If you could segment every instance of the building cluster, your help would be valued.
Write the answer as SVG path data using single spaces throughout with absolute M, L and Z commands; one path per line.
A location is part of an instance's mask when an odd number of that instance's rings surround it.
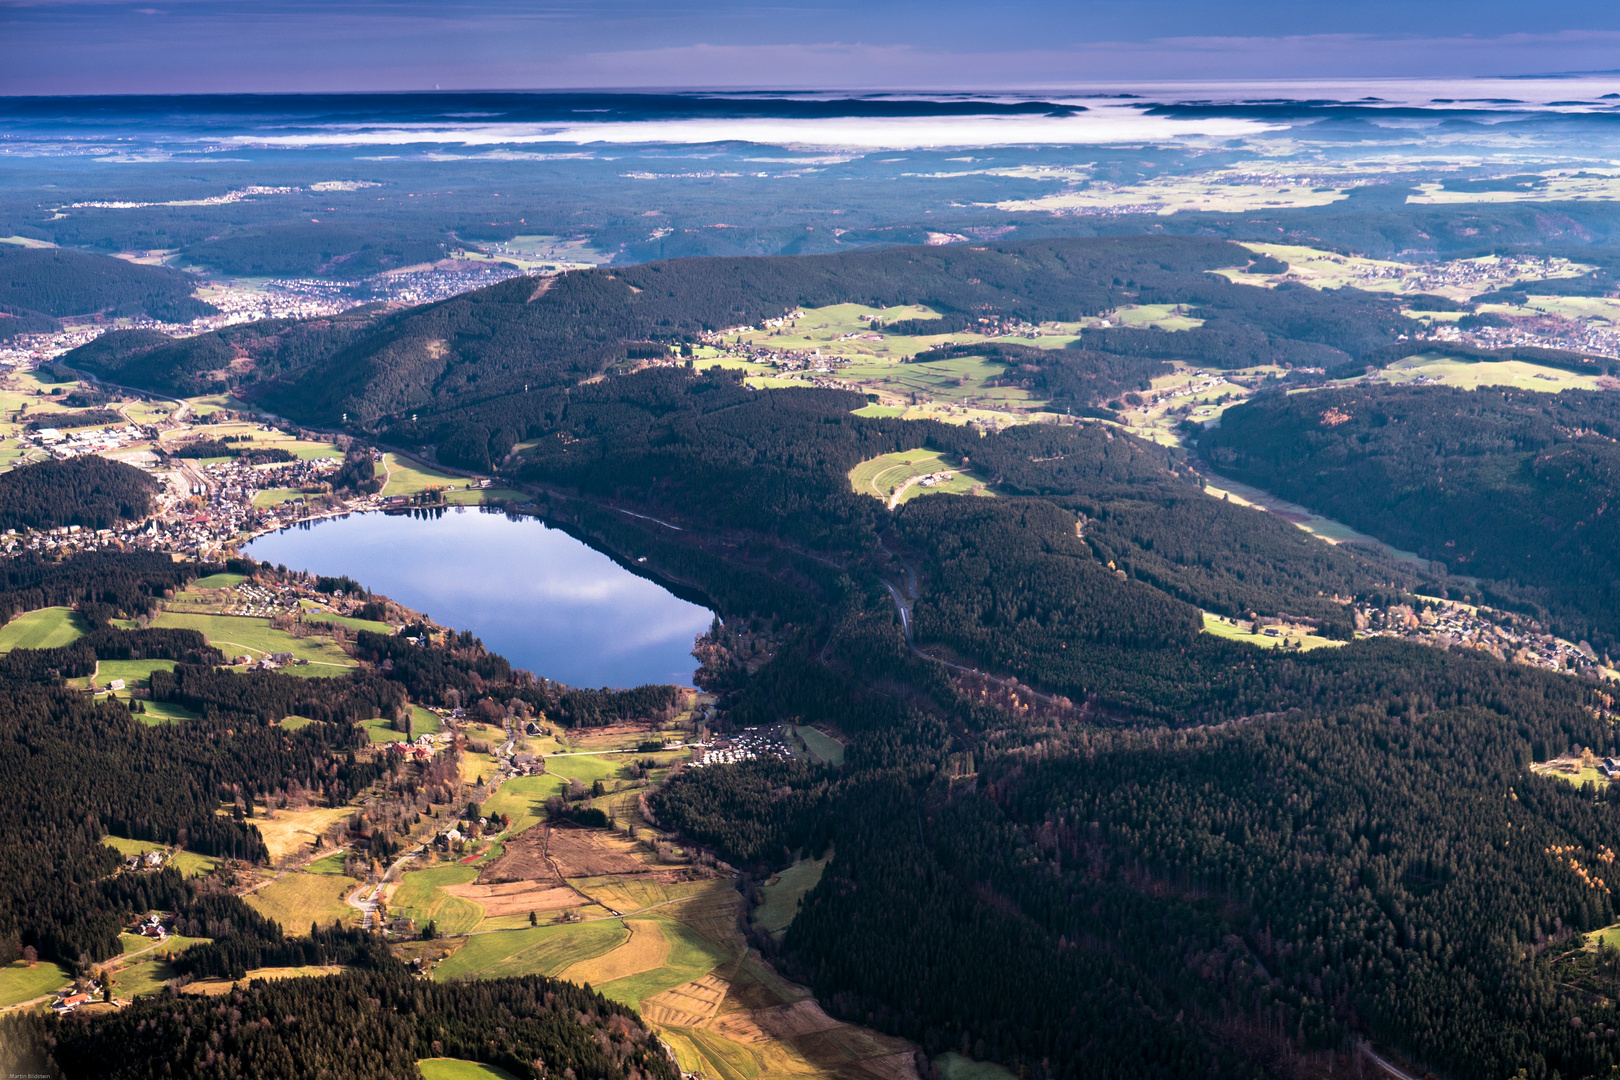
M 776 729 L 764 729 L 749 727 L 733 735 L 718 735 L 709 743 L 693 743 L 691 767 L 720 764 L 730 764 L 761 759 L 774 759 L 789 760 L 794 756 L 790 748 L 780 738 Z
M 1608 323 L 1595 323 L 1564 319 L 1544 319 L 1522 318 L 1507 326 L 1482 326 L 1465 331 L 1452 324 L 1438 324 L 1425 336 L 1430 340 L 1465 343 L 1488 349 L 1500 349 L 1514 347 L 1533 347 L 1620 357 L 1620 329 Z
M 1544 632 L 1537 623 L 1522 625 L 1492 610 L 1445 602 L 1417 609 L 1405 604 L 1382 608 L 1359 606 L 1354 614 L 1358 637 L 1386 636 L 1402 638 L 1442 648 L 1467 648 L 1479 650 L 1501 660 L 1598 679 L 1611 676 L 1606 658 L 1598 656 L 1587 642 L 1573 643 Z
M 60 429 L 45 427 L 18 433 L 18 442 L 22 447 L 43 450 L 58 460 L 94 453 L 107 453 L 123 450 L 136 443 L 153 439 L 156 433 L 153 429 L 134 424 L 128 424 L 84 429 Z
M 1434 292 L 1446 288 L 1458 288 L 1478 293 L 1523 283 L 1528 289 L 1538 280 L 1569 276 L 1570 261 L 1564 257 L 1504 256 L 1494 259 L 1467 259 L 1433 263 L 1358 265 L 1350 274 L 1359 281 L 1370 282 L 1394 280 L 1401 282 L 1404 290 L 1416 292 Z

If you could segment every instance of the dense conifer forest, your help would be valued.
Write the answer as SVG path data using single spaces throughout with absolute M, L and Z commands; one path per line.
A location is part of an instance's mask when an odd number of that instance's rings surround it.
M 386 1080 L 415 1075 L 418 1058 L 449 1057 L 486 1063 L 524 1080 L 567 1075 L 583 1080 L 677 1080 L 679 1072 L 665 1049 L 629 1009 L 572 984 L 535 976 L 446 985 L 415 979 L 398 962 L 388 961 L 377 970 L 325 977 L 253 983 L 224 996 L 155 997 L 96 1021 L 31 1019 L 0 1021 L 0 1062 L 12 1073 L 59 1067 L 67 1077 L 93 1076 L 119 1080 L 223 1076 L 283 1080 L 330 1076 Z
M 1551 623 L 1572 640 L 1588 639 L 1599 651 L 1620 652 L 1620 529 L 1610 511 L 1620 468 L 1620 406 L 1610 393 L 1572 390 L 1552 395 L 1498 388 L 1464 391 L 1441 387 L 1359 387 L 1263 398 L 1228 410 L 1220 427 L 1201 436 L 1201 453 L 1218 469 L 1325 513 L 1440 564 L 1459 577 L 1488 579 L 1484 589 L 1499 601 Z
M 0 475 L 0 529 L 41 530 L 74 525 L 93 530 L 109 528 L 121 522 L 143 519 L 150 511 L 158 483 L 138 468 L 95 456 L 87 455 L 63 460 L 53 460 L 17 467 Z
M 55 318 L 102 313 L 125 317 L 139 315 L 181 323 L 216 311 L 212 306 L 191 297 L 198 282 L 188 274 L 162 267 L 140 265 L 120 259 L 54 248 L 32 248 L 0 243 L 0 304 L 13 318 L 0 319 L 0 336 L 51 329 Z

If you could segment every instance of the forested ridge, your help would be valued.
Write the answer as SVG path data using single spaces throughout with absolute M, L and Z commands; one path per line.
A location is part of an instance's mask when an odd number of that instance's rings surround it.
M 1201 435 L 1200 451 L 1216 468 L 1447 566 L 1452 574 L 1487 579 L 1499 603 L 1532 612 L 1572 640 L 1588 639 L 1599 651 L 1620 652 L 1620 530 L 1610 505 L 1620 501 L 1620 404 L 1612 393 L 1570 390 L 1553 395 L 1492 387 L 1469 391 L 1440 387 L 1368 387 L 1263 397 L 1227 411 L 1220 426 Z
M 222 380 L 227 361 L 241 351 L 255 360 L 253 371 L 234 377 L 234 389 L 303 422 L 351 426 L 444 441 L 443 425 L 512 429 L 521 442 L 555 410 L 552 393 L 614 368 L 648 346 L 691 342 L 701 333 L 757 323 L 796 307 L 855 302 L 877 305 L 926 304 L 946 315 L 946 325 L 965 325 L 982 317 L 1069 321 L 1129 304 L 1186 303 L 1206 325 L 1193 331 L 1088 331 L 1079 344 L 1104 368 L 1139 371 L 1165 359 L 1195 359 L 1233 367 L 1272 362 L 1337 367 L 1395 341 L 1412 327 L 1391 299 L 1354 290 L 1264 289 L 1234 282 L 1208 271 L 1252 263 L 1253 253 L 1227 241 L 1189 237 L 1139 236 L 1030 241 L 990 246 L 896 247 L 784 258 L 705 258 L 571 272 L 552 279 L 519 278 L 422 307 L 380 317 L 357 333 L 353 316 L 307 323 L 308 335 L 296 351 L 267 341 L 284 333 L 273 324 L 233 328 L 171 344 L 124 335 L 120 345 L 90 343 L 64 360 L 133 385 L 195 393 Z M 1087 379 L 1056 379 L 1059 393 L 1082 392 Z M 1055 369 L 1073 362 L 1061 356 L 1048 360 Z
M 13 317 L 0 319 L 0 339 L 14 333 L 56 330 L 56 318 L 102 312 L 123 317 L 142 315 L 166 321 L 182 322 L 215 312 L 214 307 L 191 297 L 198 282 L 188 274 L 163 267 L 140 265 L 120 259 L 55 248 L 32 248 L 0 243 L 0 307 Z
M 109 528 L 122 522 L 142 520 L 151 512 L 158 482 L 137 467 L 88 454 L 71 458 L 21 465 L 0 474 L 0 529 L 41 530 L 74 525 L 93 530 Z

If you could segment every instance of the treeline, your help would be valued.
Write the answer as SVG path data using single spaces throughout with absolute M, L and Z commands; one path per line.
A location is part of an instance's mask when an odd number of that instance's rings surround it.
M 91 604 L 105 605 L 127 617 L 154 613 L 166 592 L 182 588 L 197 577 L 222 570 L 216 563 L 178 563 L 165 554 L 153 552 L 83 552 L 59 562 L 31 552 L 0 560 L 0 618 L 8 622 L 18 614 L 46 607 Z
M 158 320 L 182 322 L 217 312 L 214 307 L 191 296 L 198 282 L 187 274 L 164 267 L 141 265 L 124 260 L 57 248 L 29 248 L 7 244 L 0 247 L 0 304 L 14 311 L 54 318 L 102 313 L 120 317 L 145 315 Z M 0 337 L 15 329 L 7 325 L 11 320 L 0 318 Z
M 0 529 L 47 529 L 73 525 L 89 529 L 106 529 L 125 521 L 143 520 L 151 511 L 158 484 L 149 475 L 133 466 L 88 454 L 64 460 L 54 460 L 19 466 L 0 475 Z
M 123 424 L 126 420 L 118 411 L 110 409 L 83 409 L 85 410 L 37 415 L 28 422 L 27 428 L 32 431 L 49 428 L 66 429 L 116 424 Z
M 368 671 L 341 678 L 303 678 L 278 672 L 236 672 L 205 665 L 179 664 L 172 671 L 154 670 L 150 677 L 153 700 L 174 703 L 209 717 L 269 725 L 293 715 L 345 727 L 376 717 L 402 718 L 407 707 L 403 685 Z
M 1620 495 L 1620 403 L 1604 392 L 1573 391 L 1551 394 L 1493 388 L 1465 391 L 1441 387 L 1360 387 L 1257 399 L 1228 411 L 1220 427 L 1203 434 L 1200 449 L 1214 467 L 1446 566 L 1451 573 L 1484 579 L 1493 600 L 1555 624 L 1566 638 L 1587 639 L 1600 651 L 1620 652 L 1619 526 L 1609 508 Z
M 549 699 L 553 703 L 546 711 L 548 716 L 570 727 L 594 727 L 631 721 L 658 722 L 674 717 L 681 693 L 675 686 L 650 684 L 626 690 L 562 688 Z
M 642 1025 L 634 1012 L 586 988 L 538 976 L 445 984 L 415 978 L 396 962 L 377 969 L 316 978 L 255 982 L 221 997 L 155 994 L 113 1013 L 64 1019 L 30 1016 L 7 1019 L 3 1040 L 9 1070 L 59 1070 L 62 1077 L 132 1080 L 251 1076 L 267 1080 L 294 1080 L 331 1074 L 363 1080 L 393 1080 L 416 1075 L 418 1059 L 448 1057 L 483 1063 L 525 1080 L 572 1076 L 578 1080 L 678 1080 L 679 1070 L 654 1033 Z

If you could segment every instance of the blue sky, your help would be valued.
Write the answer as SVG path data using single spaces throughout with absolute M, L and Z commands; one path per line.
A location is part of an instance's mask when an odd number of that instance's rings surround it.
M 1620 69 L 1620 4 L 1591 0 L 1529 4 L 1504 0 L 1066 0 L 984 3 L 977 0 L 872 0 L 820 3 L 671 0 L 476 0 L 0 0 L 0 94 L 599 87 L 680 87 L 1039 88 L 1139 82 L 1520 74 Z

